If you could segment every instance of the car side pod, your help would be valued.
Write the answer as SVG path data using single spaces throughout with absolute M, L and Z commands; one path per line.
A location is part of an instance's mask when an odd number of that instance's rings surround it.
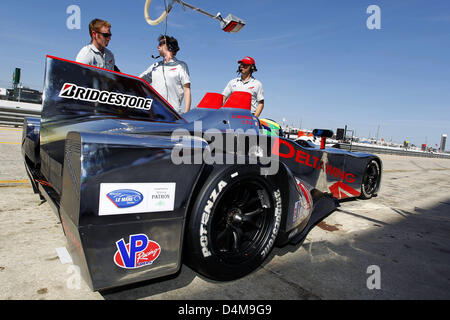
M 242 109 L 251 110 L 251 98 L 252 98 L 250 93 L 242 91 L 234 91 L 230 96 L 223 106 L 223 108 L 235 108 Z
M 290 243 L 294 245 L 298 245 L 299 243 L 304 241 L 310 230 L 328 216 L 337 209 L 340 205 L 337 199 L 329 195 L 324 195 L 316 200 L 314 204 L 314 208 L 310 218 L 306 226 L 297 234 L 290 239 Z
M 22 155 L 24 159 L 25 163 L 25 167 L 26 171 L 31 183 L 34 193 L 39 193 L 39 187 L 37 181 L 37 169 L 40 165 L 39 150 L 39 141 L 40 119 L 32 117 L 26 117 L 23 124 L 22 147 Z M 40 194 L 41 200 L 45 199 Z
M 219 93 L 215 93 L 209 92 L 205 94 L 205 95 L 197 106 L 197 108 L 218 109 L 222 108 L 223 100 L 223 95 Z
M 171 161 L 171 153 L 177 143 L 169 137 L 147 135 L 145 139 L 138 135 L 118 135 L 97 133 L 77 132 L 68 132 L 65 144 L 62 190 L 60 209 L 61 220 L 68 244 L 68 250 L 75 265 L 80 268 L 80 274 L 91 289 L 95 291 L 156 278 L 176 273 L 181 265 L 182 234 L 187 210 L 186 202 L 201 170 L 201 165 L 191 164 L 176 164 Z

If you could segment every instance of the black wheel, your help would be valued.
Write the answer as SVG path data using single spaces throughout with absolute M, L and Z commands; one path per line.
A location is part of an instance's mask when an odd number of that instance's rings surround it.
M 198 196 L 193 208 L 186 237 L 187 245 L 186 252 L 188 265 L 201 274 L 216 280 L 232 280 L 246 275 L 258 267 L 268 255 L 274 244 L 279 231 L 282 211 L 280 190 L 274 187 L 274 182 L 271 177 L 260 176 L 259 166 L 251 166 L 241 167 L 237 166 L 230 168 L 221 168 L 210 176 Z
M 367 165 L 362 181 L 361 192 L 360 199 L 369 199 L 373 196 L 375 196 L 377 191 L 380 179 L 380 167 L 377 161 L 373 160 Z

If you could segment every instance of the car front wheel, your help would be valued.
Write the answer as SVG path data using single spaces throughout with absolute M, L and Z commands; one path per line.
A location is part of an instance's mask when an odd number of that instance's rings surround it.
M 211 175 L 200 192 L 195 202 L 189 223 L 187 237 L 187 262 L 194 270 L 214 280 L 232 280 L 246 275 L 256 269 L 261 264 L 273 247 L 280 227 L 282 208 L 280 191 L 270 176 L 261 176 L 259 166 L 234 166 L 230 168 L 221 168 Z
M 363 199 L 369 199 L 376 195 L 376 190 L 377 192 L 380 179 L 380 167 L 377 161 L 371 160 L 367 166 L 363 177 L 361 189 L 361 193 L 360 198 Z

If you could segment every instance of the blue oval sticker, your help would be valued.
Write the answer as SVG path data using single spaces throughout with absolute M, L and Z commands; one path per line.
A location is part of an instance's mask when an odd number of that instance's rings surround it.
M 129 189 L 122 189 L 118 190 L 112 191 L 107 194 L 107 197 L 119 208 L 128 208 L 136 205 L 142 202 L 143 198 L 143 195 L 139 192 L 135 190 Z

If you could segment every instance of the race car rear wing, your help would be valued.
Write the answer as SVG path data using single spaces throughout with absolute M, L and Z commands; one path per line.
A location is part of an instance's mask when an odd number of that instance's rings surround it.
M 66 135 L 70 131 L 105 132 L 130 129 L 130 121 L 142 121 L 153 123 L 156 131 L 161 127 L 166 128 L 161 130 L 170 131 L 170 124 L 178 123 L 185 123 L 185 121 L 164 98 L 159 95 L 148 83 L 137 77 L 47 55 L 43 95 L 40 132 L 40 155 L 42 163 L 42 173 L 48 181 L 59 194 L 61 193 L 61 185 L 62 167 L 64 156 L 64 146 Z M 94 120 L 102 120 L 100 124 Z M 129 121 L 125 124 L 123 120 Z

